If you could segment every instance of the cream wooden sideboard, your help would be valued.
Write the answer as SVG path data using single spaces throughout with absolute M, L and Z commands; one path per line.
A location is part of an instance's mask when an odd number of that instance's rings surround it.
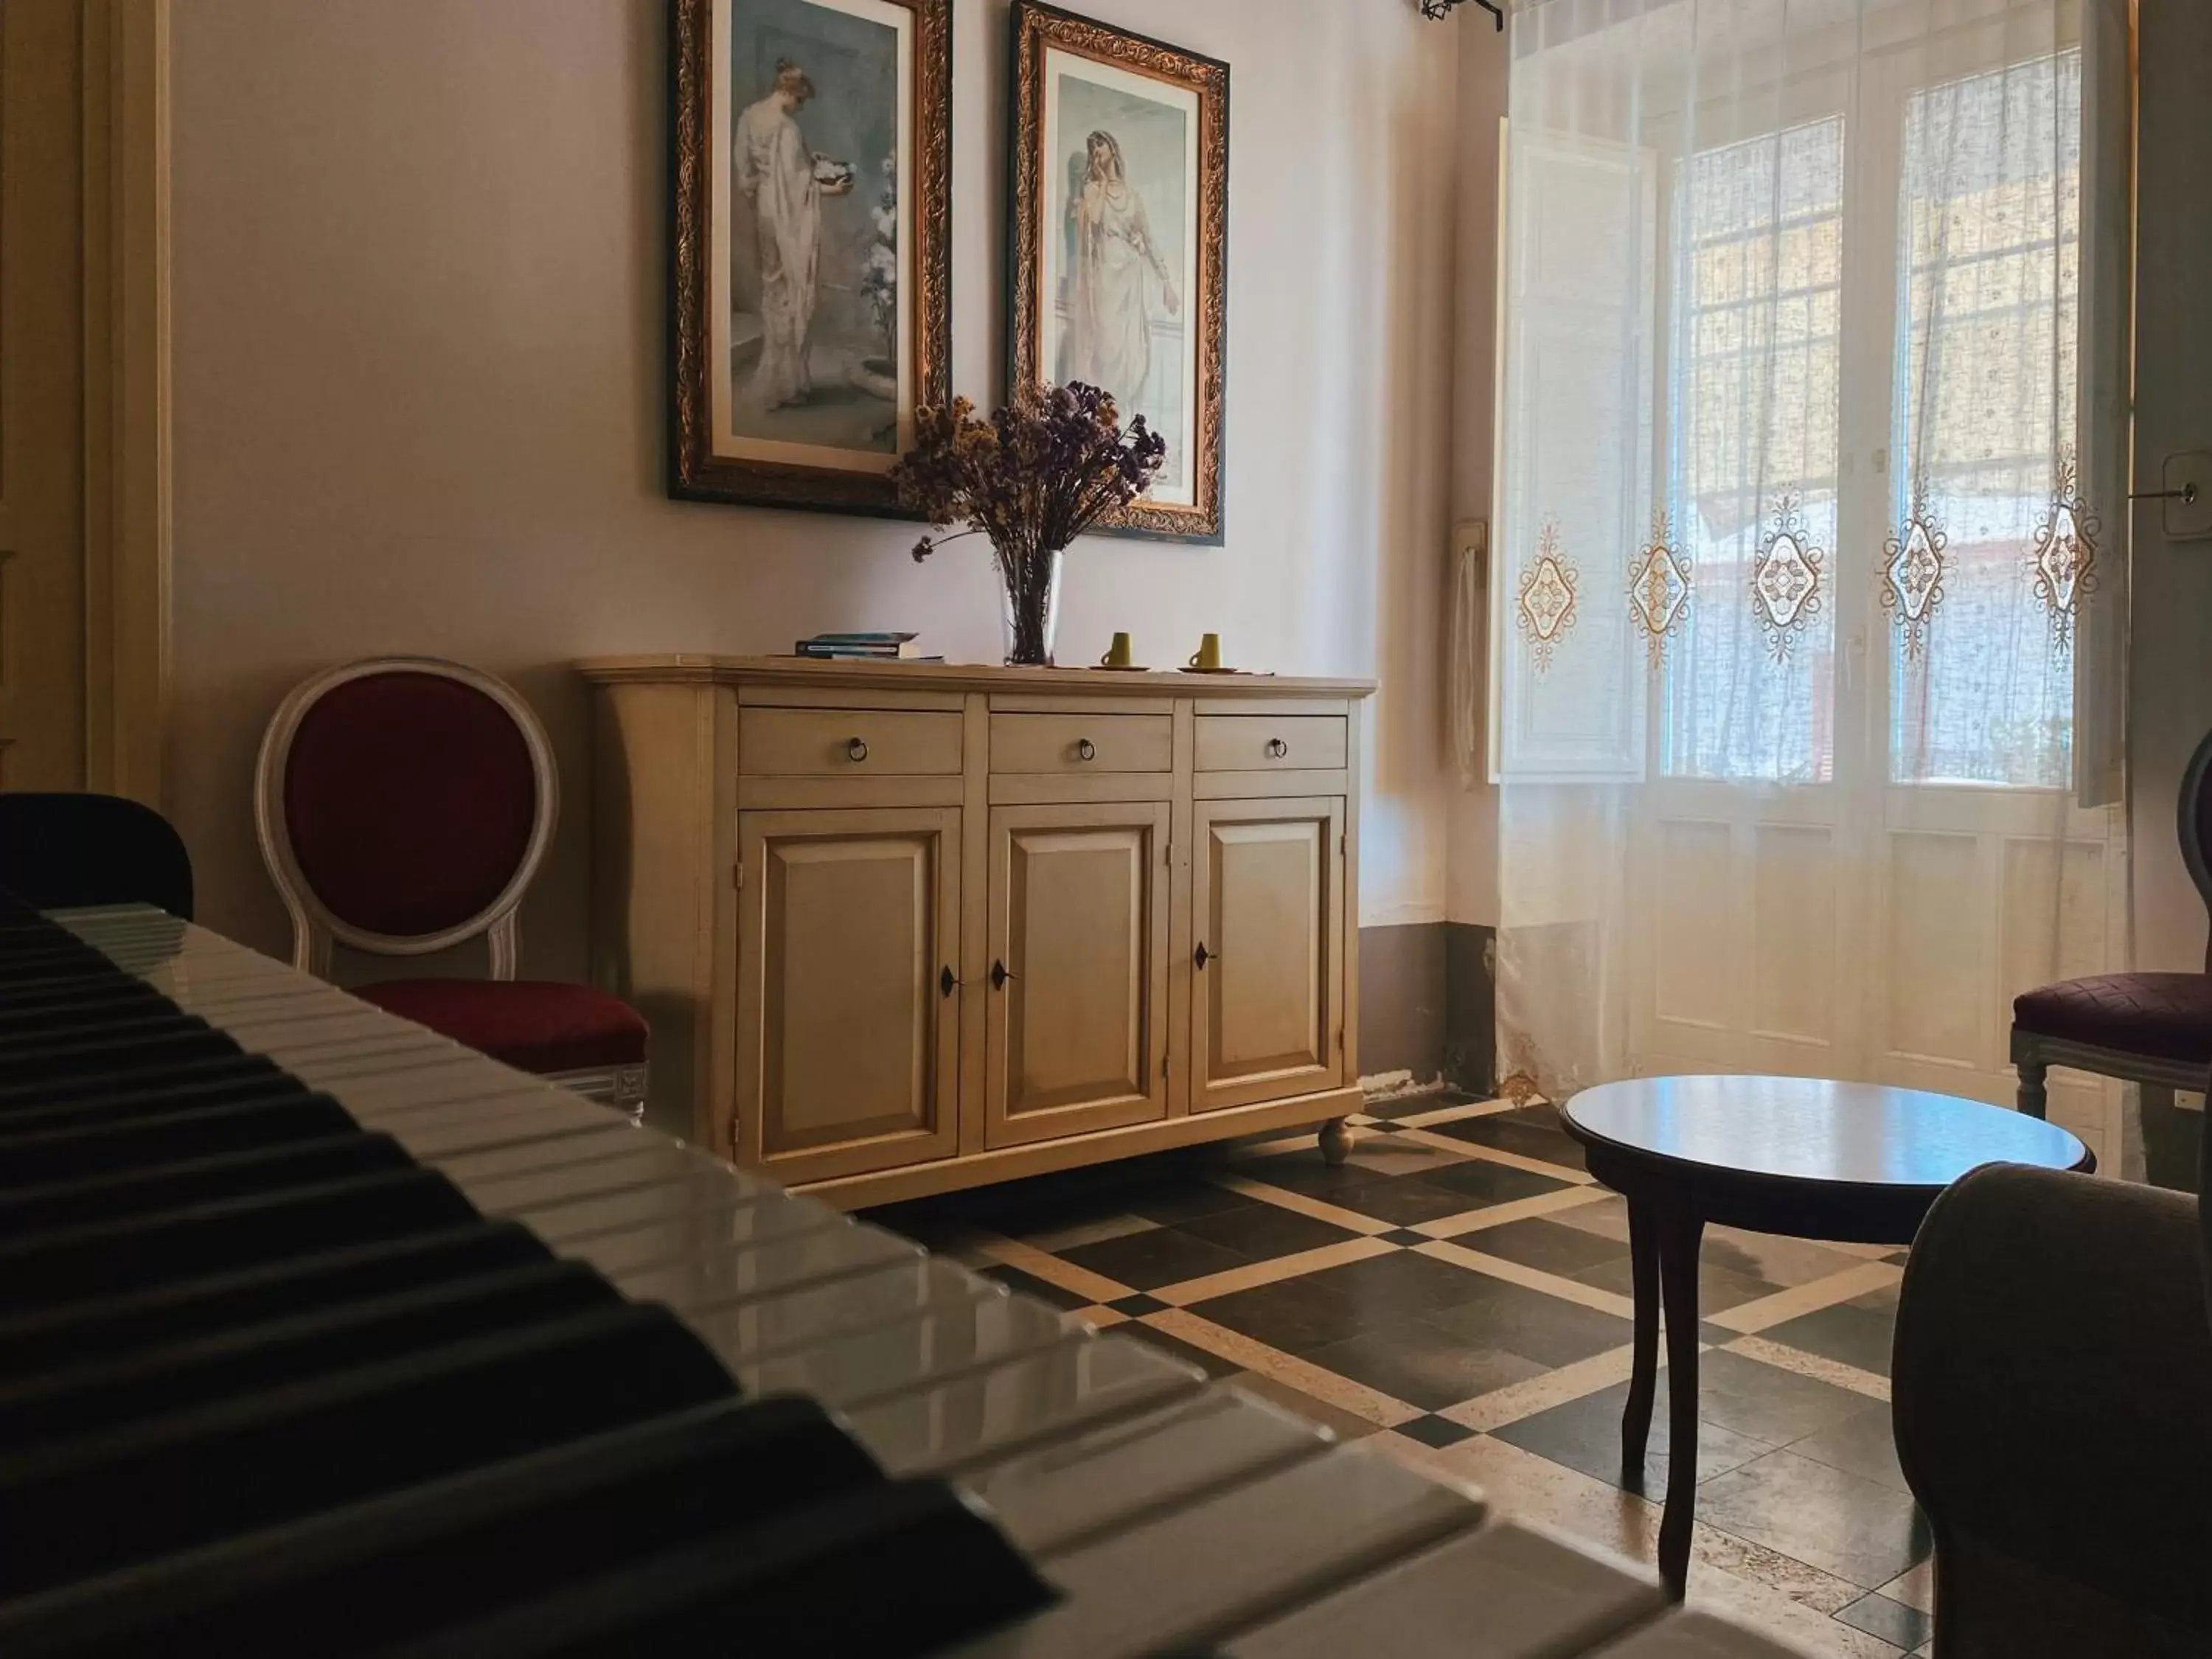
M 1324 1150 L 1342 1157 L 1341 1117 L 1357 1107 L 1358 741 L 1365 682 L 659 655 L 584 662 L 594 702 L 592 976 L 645 1012 L 653 1027 L 651 1121 L 783 1182 L 856 1206 L 1273 1128 L 1322 1122 Z

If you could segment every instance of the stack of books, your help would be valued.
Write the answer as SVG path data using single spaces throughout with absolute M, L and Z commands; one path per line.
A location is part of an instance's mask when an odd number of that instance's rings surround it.
M 841 660 L 897 660 L 943 662 L 942 655 L 926 655 L 915 643 L 916 635 L 910 632 L 823 633 L 795 642 L 794 652 L 800 657 Z

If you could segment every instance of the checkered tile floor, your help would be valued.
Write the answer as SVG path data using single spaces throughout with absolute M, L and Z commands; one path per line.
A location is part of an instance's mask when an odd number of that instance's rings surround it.
M 1118 1327 L 1389 1454 L 1474 1480 L 1502 1508 L 1651 1559 L 1667 1468 L 1665 1372 L 1645 1468 L 1622 1470 L 1618 1426 L 1630 1370 L 1630 1275 L 1624 1206 L 1592 1182 L 1551 1108 L 1433 1095 L 1370 1105 L 1346 1166 L 1328 1168 L 1308 1133 L 1039 1178 L 875 1212 L 878 1220 L 1101 1327 Z M 1703 1251 L 1700 1486 L 1690 1596 L 1826 1654 L 1879 1659 L 1925 1650 L 1930 1603 L 1929 1539 L 1891 1449 L 1887 1370 L 1901 1254 L 1712 1230 Z

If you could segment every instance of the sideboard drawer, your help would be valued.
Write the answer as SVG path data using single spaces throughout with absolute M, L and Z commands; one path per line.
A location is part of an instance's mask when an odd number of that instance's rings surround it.
M 1173 719 L 1168 714 L 994 714 L 990 720 L 990 770 L 994 774 L 1031 774 L 1170 773 L 1173 766 Z
M 1346 720 L 1342 716 L 1200 716 L 1196 721 L 1195 765 L 1199 771 L 1309 770 L 1341 769 L 1347 763 Z
M 963 717 L 956 713 L 748 708 L 740 710 L 739 771 L 744 775 L 831 777 L 956 775 L 963 770 Z

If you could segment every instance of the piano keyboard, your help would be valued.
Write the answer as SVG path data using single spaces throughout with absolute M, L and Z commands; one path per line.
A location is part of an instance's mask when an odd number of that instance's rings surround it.
M 1481 1498 L 1331 1437 L 1135 1341 L 1089 1330 L 957 1266 L 495 1063 L 203 929 L 136 906 L 40 916 L 0 899 L 0 1645 L 11 1656 L 140 1653 L 965 1655 L 990 1659 L 1105 1659 L 1155 1654 L 1523 1659 L 1601 1652 L 1623 1659 L 1784 1654 L 1759 1637 L 1668 1609 L 1652 1576 L 1487 1514 Z

